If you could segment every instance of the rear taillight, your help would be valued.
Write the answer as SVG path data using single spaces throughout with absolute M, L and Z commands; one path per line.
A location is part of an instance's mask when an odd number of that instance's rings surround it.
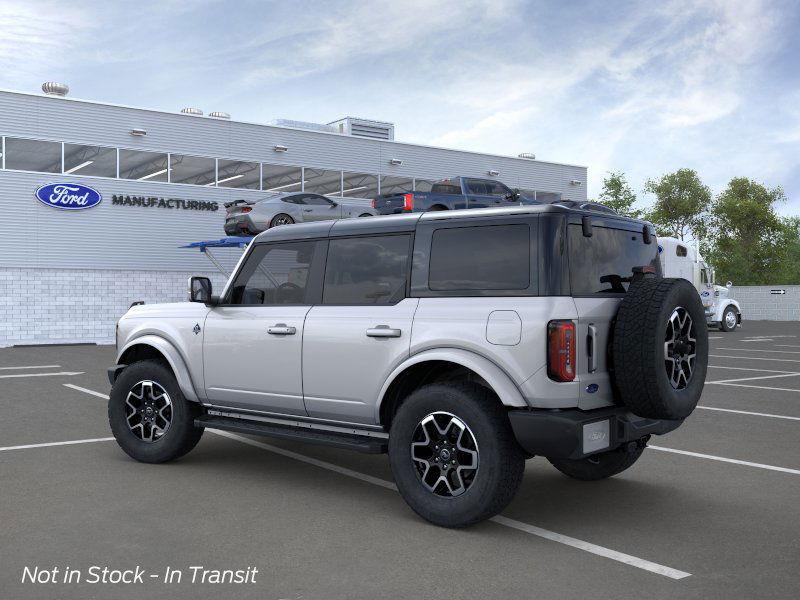
M 575 359 L 576 355 L 575 344 L 575 326 L 572 321 L 564 320 L 548 322 L 548 374 L 551 379 L 562 382 L 574 381 L 575 376 Z
M 403 210 L 408 211 L 413 211 L 413 194 L 407 193 L 402 195 L 404 200 Z
M 371 207 L 374 209 L 376 209 L 376 199 L 372 199 L 371 202 Z
M 250 207 L 243 207 L 241 210 L 242 213 L 247 213 L 251 212 L 252 208 Z

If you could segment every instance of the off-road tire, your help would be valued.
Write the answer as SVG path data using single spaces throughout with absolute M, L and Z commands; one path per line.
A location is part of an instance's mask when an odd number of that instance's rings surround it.
M 523 476 L 525 457 L 513 434 L 506 411 L 495 395 L 485 388 L 471 383 L 453 382 L 427 385 L 413 392 L 401 405 L 391 424 L 389 443 L 389 456 L 391 468 L 400 493 L 404 499 L 419 516 L 439 526 L 455 528 L 468 526 L 492 517 L 504 509 L 517 492 Z M 415 429 L 425 417 L 436 412 L 448 412 L 465 423 L 474 436 L 478 452 L 478 467 L 471 484 L 461 495 L 445 497 L 434 494 L 424 485 L 411 456 L 411 444 Z
M 171 370 L 162 363 L 150 359 L 131 364 L 120 373 L 115 382 L 109 395 L 108 412 L 109 425 L 118 444 L 128 455 L 138 461 L 148 463 L 162 463 L 180 458 L 194 448 L 203 435 L 203 427 L 195 427 L 194 420 L 203 412 L 198 404 L 185 399 Z M 155 382 L 167 392 L 172 404 L 172 416 L 170 426 L 161 437 L 152 442 L 142 441 L 129 427 L 126 414 L 126 400 L 131 389 L 139 382 L 148 380 Z
M 682 419 L 688 417 L 696 406 L 702 392 L 708 364 L 708 333 L 704 309 L 696 289 L 687 280 L 674 278 L 646 278 L 631 285 L 620 305 L 613 329 L 612 356 L 614 382 L 622 402 L 639 416 L 657 419 Z M 691 376 L 683 389 L 674 388 L 665 367 L 665 340 L 671 315 L 678 306 L 686 311 L 694 323 L 694 361 Z
M 728 306 L 723 312 L 722 318 L 719 325 L 719 329 L 724 332 L 731 332 L 735 330 L 739 322 L 736 322 L 731 328 L 727 324 L 727 316 L 730 312 L 736 315 L 736 311 L 732 306 Z
M 563 474 L 575 479 L 583 481 L 594 481 L 604 479 L 619 474 L 633 465 L 643 453 L 645 446 L 636 445 L 633 451 L 628 451 L 625 447 L 576 460 L 568 459 L 548 459 L 551 464 Z

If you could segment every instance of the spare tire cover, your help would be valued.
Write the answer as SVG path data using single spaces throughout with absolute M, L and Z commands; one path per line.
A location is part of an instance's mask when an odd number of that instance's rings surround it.
M 691 414 L 698 402 L 704 385 L 708 363 L 708 333 L 704 309 L 697 291 L 688 280 L 671 278 L 645 278 L 631 285 L 620 305 L 613 330 L 612 354 L 614 383 L 623 403 L 639 416 L 662 419 L 682 419 Z

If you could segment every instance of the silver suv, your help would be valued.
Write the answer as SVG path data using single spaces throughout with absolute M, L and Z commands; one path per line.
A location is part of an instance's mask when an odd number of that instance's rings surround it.
M 653 225 L 605 213 L 554 205 L 425 213 L 305 224 L 271 229 L 254 238 L 221 294 L 214 296 L 208 278 L 191 277 L 189 303 L 134 306 L 118 321 L 117 364 L 110 369 L 109 425 L 122 449 L 137 460 L 156 463 L 179 458 L 196 445 L 206 427 L 387 454 L 401 495 L 420 516 L 439 525 L 457 527 L 473 524 L 500 512 L 514 496 L 523 475 L 525 460 L 538 454 L 567 476 L 589 481 L 609 477 L 629 468 L 642 453 L 650 436 L 675 430 L 694 409 L 705 382 L 708 340 L 704 314 L 698 294 L 687 280 L 662 279 Z

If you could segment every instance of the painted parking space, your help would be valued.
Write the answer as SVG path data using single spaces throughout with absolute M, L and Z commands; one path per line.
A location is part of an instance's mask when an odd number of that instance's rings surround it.
M 526 597 L 533 588 L 544 597 L 593 596 L 672 598 L 680 597 L 781 597 L 788 584 L 800 585 L 800 577 L 789 561 L 800 533 L 800 518 L 794 499 L 800 491 L 800 419 L 800 359 L 784 352 L 747 352 L 751 348 L 773 351 L 800 339 L 758 337 L 758 324 L 746 323 L 747 333 L 711 334 L 711 367 L 699 410 L 675 433 L 650 440 L 653 446 L 633 468 L 609 480 L 591 483 L 569 480 L 539 457 L 528 462 L 521 490 L 501 518 L 465 531 L 442 530 L 419 520 L 394 491 L 386 458 L 263 438 L 207 433 L 196 450 L 176 463 L 154 466 L 131 461 L 109 437 L 105 401 L 108 388 L 104 367 L 113 362 L 113 347 L 74 347 L 0 350 L 0 374 L 51 372 L 82 374 L 0 379 L 0 465 L 4 481 L 12 483 L 0 509 L 0 550 L 11 557 L 12 568 L 0 571 L 0 589 L 9 590 L 14 598 L 41 597 L 35 589 L 20 587 L 7 576 L 45 555 L 52 562 L 125 562 L 130 555 L 146 556 L 150 567 L 175 561 L 176 551 L 187 562 L 250 562 L 264 566 L 270 585 L 235 593 L 242 597 L 325 598 L 352 597 L 349 579 L 364 582 L 365 569 L 375 579 L 358 588 L 362 597 L 391 596 L 402 587 L 404 597 L 500 595 Z M 219 589 L 175 588 L 170 597 L 220 597 Z M 72 587 L 64 597 L 87 597 L 97 590 Z M 114 597 L 141 597 L 141 590 L 114 589 Z M 781 584 L 765 589 L 764 572 Z M 15 541 L 24 535 L 29 542 L 19 551 Z

